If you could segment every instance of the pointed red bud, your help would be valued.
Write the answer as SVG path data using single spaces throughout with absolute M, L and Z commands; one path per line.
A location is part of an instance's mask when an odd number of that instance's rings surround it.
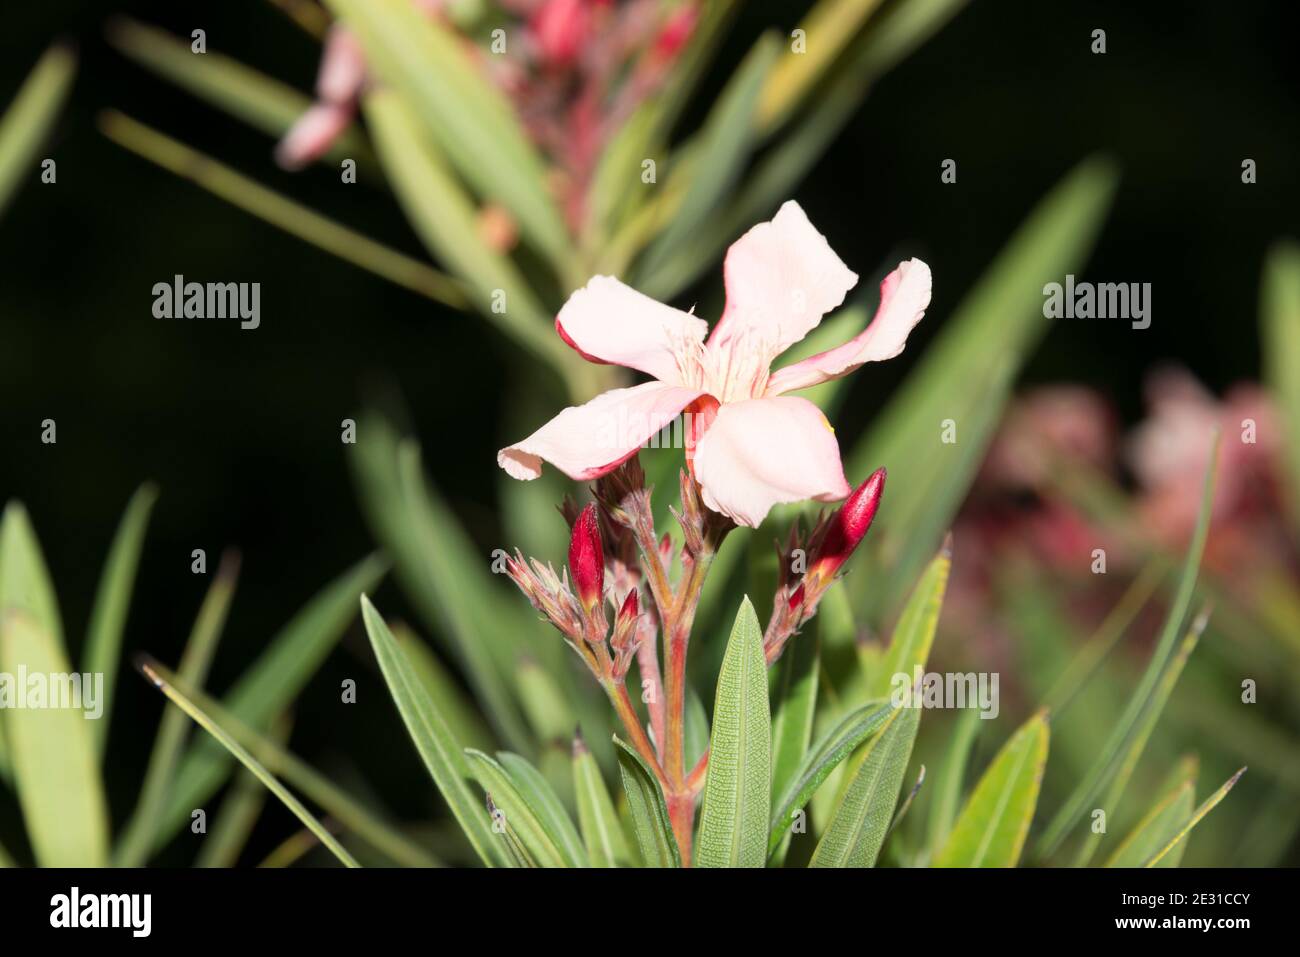
M 805 596 L 805 589 L 803 583 L 801 583 L 789 597 L 788 605 L 791 610 L 797 610 L 802 606 Z
M 635 619 L 639 613 L 639 602 L 637 588 L 632 588 L 628 593 L 625 599 L 618 616 L 618 621 L 622 622 L 626 620 Z
M 886 470 L 881 468 L 876 471 L 850 495 L 844 504 L 833 516 L 816 558 L 816 569 L 824 578 L 834 575 L 855 550 L 867 533 L 877 512 L 885 484 Z
M 602 600 L 604 579 L 604 556 L 596 504 L 590 503 L 581 512 L 573 526 L 569 552 L 569 571 L 580 601 L 589 612 Z

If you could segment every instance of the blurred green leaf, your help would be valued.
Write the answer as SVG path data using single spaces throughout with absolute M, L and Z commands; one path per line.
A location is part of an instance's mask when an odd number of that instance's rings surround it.
M 768 836 L 768 851 L 773 855 L 788 837 L 796 817 L 831 774 L 863 741 L 880 730 L 896 709 L 888 702 L 872 701 L 855 710 L 819 739 L 815 746 L 810 749 L 774 804 Z
M 354 30 L 372 68 L 394 89 L 392 95 L 403 97 L 418 113 L 419 119 L 460 173 L 486 199 L 503 204 L 517 220 L 521 230 L 555 265 L 560 276 L 575 284 L 583 280 L 573 275 L 573 257 L 567 229 L 547 188 L 546 170 L 509 103 L 464 49 L 462 39 L 448 26 L 427 17 L 406 0 L 326 0 L 326 5 Z M 396 157 L 391 150 L 383 158 L 390 168 Z
M 891 472 L 884 505 L 869 542 L 872 572 L 862 572 L 875 584 L 855 594 L 854 609 L 873 618 L 893 607 L 951 522 L 975 474 L 1005 404 L 1013 376 L 1046 329 L 1049 321 L 1043 315 L 1042 285 L 1080 267 L 1093 243 L 1113 193 L 1116 177 L 1110 164 L 1094 157 L 1082 163 L 1040 203 L 944 327 L 866 437 L 847 456 L 846 473 L 863 476 L 882 464 Z M 948 445 L 940 440 L 945 419 L 957 423 L 957 441 Z
M 1139 867 L 1172 839 L 1191 816 L 1195 808 L 1194 791 L 1196 776 L 1196 761 L 1182 764 L 1182 774 L 1173 788 L 1164 794 L 1121 842 L 1105 863 L 1105 867 Z M 1177 866 L 1171 863 L 1179 851 L 1175 850 L 1162 859 L 1161 866 Z M 1178 849 L 1185 848 L 1185 844 L 1179 844 Z
M 467 307 L 469 300 L 461 284 L 424 263 L 362 235 L 270 189 L 203 154 L 116 111 L 107 110 L 98 117 L 101 130 L 112 141 L 180 177 L 187 179 L 218 197 L 297 238 L 413 292 L 458 309 Z
M 946 844 L 934 863 L 941 867 L 1014 867 L 1018 862 L 1033 818 L 1048 752 L 1050 733 L 1046 713 L 1041 711 L 1026 723 L 1005 743 L 979 781 L 953 827 Z
M 572 751 L 572 769 L 580 830 L 591 866 L 599 868 L 627 867 L 633 863 L 625 835 L 611 797 L 595 761 L 581 736 L 574 739 Z
M 864 747 L 862 760 L 847 783 L 835 814 L 817 846 L 810 863 L 811 867 L 870 867 L 874 866 L 891 821 L 920 720 L 920 707 L 894 709 L 877 734 Z
M 355 617 L 359 596 L 377 585 L 388 567 L 385 559 L 371 555 L 355 565 L 319 593 L 267 643 L 266 649 L 221 700 L 225 710 L 253 729 L 265 730 L 296 698 Z M 169 795 L 167 810 L 158 826 L 158 843 L 168 840 L 188 819 L 193 808 L 202 806 L 228 776 L 232 763 L 228 755 L 211 740 L 196 741 L 185 755 Z
M 753 117 L 764 80 L 776 58 L 779 45 L 775 34 L 764 34 L 737 69 L 713 107 L 699 136 L 698 147 L 688 158 L 677 161 L 670 176 L 687 178 L 687 184 L 672 219 L 647 251 L 637 273 L 637 287 L 651 297 L 667 299 L 682 285 L 676 275 L 674 263 L 687 238 L 712 217 L 739 177 L 753 147 Z
M 1165 857 L 1184 840 L 1193 828 L 1212 810 L 1217 806 L 1247 770 L 1244 766 L 1238 771 L 1198 807 L 1173 836 L 1141 865 L 1148 868 L 1158 866 Z
M 405 654 L 420 685 L 431 699 L 437 702 L 454 738 L 468 747 L 483 749 L 493 747 L 494 736 L 481 717 L 474 703 L 428 645 L 407 626 L 397 622 L 390 629 Z
M 504 857 L 480 802 L 467 784 L 473 774 L 460 745 L 453 737 L 437 703 L 425 694 L 409 661 L 384 621 L 366 596 L 361 597 L 362 616 L 373 647 L 394 702 L 421 757 L 435 784 L 479 856 L 488 867 L 504 864 Z
M 75 56 L 69 48 L 57 43 L 46 51 L 33 69 L 0 121 L 0 215 L 4 212 L 23 180 L 36 181 L 38 174 L 35 164 L 37 152 L 46 139 L 71 86 L 76 64 Z
M 928 846 L 935 853 L 945 846 L 962 803 L 967 768 L 980 728 L 980 713 L 977 709 L 967 708 L 958 712 L 956 724 L 950 733 L 944 759 L 937 772 L 931 800 L 927 834 Z
M 762 629 L 747 596 L 738 611 L 719 675 L 713 715 L 708 768 L 704 791 L 696 863 L 700 867 L 764 867 L 771 800 L 771 720 Z
M 783 794 L 806 757 L 811 742 L 816 705 L 820 658 L 818 648 L 819 638 L 815 628 L 809 628 L 790 643 L 775 667 L 773 683 L 772 750 L 772 794 Z
M 359 866 L 355 860 L 315 817 L 269 772 L 231 736 L 175 687 L 171 686 L 151 663 L 141 663 L 142 673 L 172 702 L 208 733 L 255 776 L 273 794 L 343 863 L 350 868 Z
M 525 784 L 489 755 L 468 748 L 465 753 L 469 759 L 470 772 L 505 817 L 505 822 L 513 830 L 538 866 L 555 868 L 583 866 L 579 858 L 574 856 L 575 847 L 581 853 L 580 839 L 565 817 L 565 833 L 557 833 L 553 827 L 555 820 L 541 809 L 550 805 L 529 787 L 541 779 L 539 774 Z
M 132 497 L 121 520 L 107 558 L 91 613 L 84 653 L 84 670 L 90 674 L 103 674 L 105 711 L 92 730 L 97 752 L 103 758 L 120 661 L 122 639 L 139 561 L 150 513 L 158 495 L 157 487 L 150 483 L 140 487 Z
M 1197 521 L 1179 578 L 1178 589 L 1167 613 L 1157 645 L 1139 684 L 1093 765 L 1049 823 L 1036 848 L 1040 859 L 1051 855 L 1081 816 L 1120 772 L 1129 749 L 1142 733 L 1140 722 L 1158 696 L 1160 683 L 1175 658 L 1175 646 L 1182 631 L 1196 584 L 1197 576 L 1209 528 L 1220 437 L 1216 428 L 1204 479 Z
M 137 867 L 143 864 L 154 844 L 155 830 L 166 807 L 167 798 L 183 748 L 189 724 L 184 713 L 179 710 L 164 708 L 135 810 L 114 850 L 114 866 Z M 203 687 L 233 599 L 238 575 L 238 559 L 230 554 L 224 556 L 200 608 L 181 657 L 179 675 L 181 682 L 191 688 Z
M 1195 648 L 1206 624 L 1208 612 L 1204 610 L 1193 622 L 1179 647 L 1161 676 L 1149 704 L 1143 711 L 1132 738 L 1124 749 L 1122 760 L 1099 805 L 1109 820 L 1114 819 L 1118 805 L 1138 764 L 1188 659 Z M 1075 861 L 1076 866 L 1086 865 L 1101 842 L 1102 835 L 1090 832 L 1084 839 Z
M 193 54 L 190 41 L 177 38 L 165 31 L 121 15 L 114 15 L 106 24 L 105 35 L 109 44 L 138 64 L 253 127 L 273 137 L 282 137 L 313 104 L 313 99 L 291 87 L 235 60 L 211 50 L 200 56 Z M 377 165 L 361 131 L 353 124 L 343 131 L 324 158 L 335 165 L 345 158 L 355 159 L 360 170 L 373 170 Z
M 48 629 L 48 624 L 21 607 L 9 605 L 0 614 L 0 673 L 19 686 L 16 691 L 24 697 L 33 693 L 23 675 L 43 676 L 48 697 L 40 707 L 31 702 L 6 710 L 5 729 L 14 779 L 29 839 L 39 867 L 102 867 L 108 863 L 109 822 L 108 810 L 91 735 L 88 690 L 82 683 L 87 676 L 74 676 L 61 642 Z M 4 558 L 6 575 L 16 555 L 7 551 Z M 67 692 L 72 700 L 55 702 L 53 696 Z M 68 684 L 60 686 L 59 679 L 68 679 Z
M 1290 472 L 1286 488 L 1293 526 L 1300 530 L 1300 245 L 1289 240 L 1276 243 L 1270 250 L 1264 265 L 1261 316 L 1261 353 L 1264 381 L 1276 399 L 1286 431 L 1286 441 L 1282 442 L 1283 456 Z
M 913 681 L 915 669 L 926 665 L 933 642 L 946 591 L 952 560 L 951 544 L 947 541 L 938 555 L 934 557 L 917 583 L 897 623 L 882 662 L 868 687 L 869 697 L 876 698 L 889 696 L 895 688 L 896 676 L 904 676 L 909 687 Z
M 659 868 L 681 868 L 680 850 L 673 833 L 663 793 L 656 779 L 639 755 L 616 735 L 614 739 L 623 784 L 642 860 L 645 866 Z

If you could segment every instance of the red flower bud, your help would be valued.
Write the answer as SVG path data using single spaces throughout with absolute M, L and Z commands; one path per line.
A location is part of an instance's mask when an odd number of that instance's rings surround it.
M 639 613 L 639 605 L 638 592 L 636 588 L 632 588 L 628 593 L 622 606 L 618 616 L 618 621 L 622 622 L 626 620 L 635 619 Z
M 571 577 L 579 599 L 589 613 L 602 600 L 604 579 L 604 556 L 596 503 L 589 503 L 574 522 L 569 551 L 569 568 Z
M 677 9 L 671 16 L 655 40 L 654 48 L 656 55 L 664 59 L 673 59 L 688 41 L 695 28 L 698 16 L 698 12 L 694 3 L 687 3 Z
M 530 21 L 530 30 L 545 63 L 561 67 L 567 66 L 576 59 L 591 30 L 591 20 L 588 0 L 544 0 Z
M 804 586 L 801 582 L 794 592 L 789 596 L 788 605 L 791 610 L 798 610 L 804 601 L 805 595 L 805 590 Z
M 882 467 L 876 471 L 850 495 L 844 504 L 832 517 L 814 563 L 814 570 L 825 579 L 833 576 L 855 550 L 865 536 L 872 523 L 882 496 L 887 471 Z

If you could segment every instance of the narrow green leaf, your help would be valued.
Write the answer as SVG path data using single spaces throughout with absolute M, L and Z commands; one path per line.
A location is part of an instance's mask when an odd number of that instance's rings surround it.
M 33 69 L 0 121 L 0 215 L 4 212 L 22 181 L 35 182 L 40 174 L 36 164 L 37 152 L 45 140 L 71 86 L 76 64 L 74 53 L 65 45 L 57 44 L 47 50 Z
M 779 42 L 773 33 L 762 36 L 734 74 L 706 119 L 697 150 L 685 161 L 680 161 L 672 175 L 688 177 L 688 183 L 671 222 L 646 253 L 645 260 L 638 273 L 637 287 L 659 299 L 679 285 L 670 265 L 688 237 L 712 216 L 736 182 L 753 147 L 753 118 L 763 84 L 778 52 Z
M 361 604 L 363 620 L 382 671 L 400 715 L 435 784 L 479 856 L 488 866 L 497 866 L 505 861 L 480 802 L 467 783 L 472 774 L 459 743 L 453 738 L 437 703 L 424 694 L 413 668 L 382 618 L 366 596 L 362 595 Z
M 846 473 L 863 476 L 884 462 L 889 468 L 888 504 L 872 533 L 868 559 L 856 558 L 857 567 L 873 580 L 873 587 L 854 592 L 854 609 L 866 620 L 875 620 L 894 608 L 951 522 L 967 491 L 1000 419 L 1015 374 L 1046 330 L 1041 282 L 1079 269 L 1097 236 L 1117 179 L 1110 164 L 1094 157 L 1081 164 L 1041 201 L 951 317 L 867 435 L 846 455 Z M 957 430 L 955 443 L 942 443 L 943 422 L 951 418 Z
M 460 310 L 470 303 L 461 284 L 419 260 L 392 249 L 274 191 L 178 141 L 111 109 L 99 115 L 99 128 L 110 140 L 180 177 L 190 181 L 218 197 L 297 238 L 413 292 Z
M 952 548 L 949 540 L 930 563 L 916 585 L 898 620 L 882 662 L 868 685 L 868 696 L 872 698 L 886 697 L 898 689 L 900 680 L 909 688 L 914 684 L 916 668 L 924 669 L 933 643 L 944 599 L 952 561 Z
M 578 735 L 574 740 L 572 750 L 572 769 L 580 830 L 591 866 L 599 868 L 630 867 L 632 860 L 626 837 L 612 799 L 593 757 L 582 737 Z
M 472 749 L 465 749 L 471 773 L 494 803 L 499 813 L 494 816 L 494 829 L 499 830 L 502 822 L 508 825 L 519 838 L 531 859 L 539 867 L 558 868 L 579 866 L 566 855 L 566 850 L 548 827 L 538 809 L 536 800 L 530 801 L 524 794 L 516 780 L 493 757 Z
M 687 768 L 693 768 L 709 747 L 711 732 L 708 714 L 698 693 L 689 684 L 685 691 L 685 703 L 683 723 L 683 755 L 684 763 Z
M 1220 436 L 1216 428 L 1204 478 L 1197 522 L 1179 578 L 1177 590 L 1168 610 L 1156 648 L 1138 685 L 1093 765 L 1052 819 L 1036 847 L 1038 857 L 1044 858 L 1052 854 L 1073 827 L 1120 771 L 1127 751 L 1140 732 L 1140 721 L 1157 694 L 1160 682 L 1174 655 L 1196 584 L 1200 563 L 1209 529 Z
M 1040 711 L 1020 728 L 1004 745 L 980 779 L 955 824 L 944 848 L 939 853 L 934 865 L 941 867 L 1014 867 L 1018 862 L 1033 818 L 1048 752 L 1050 732 L 1046 713 Z
M 5 729 L 19 802 L 37 864 L 42 867 L 102 867 L 108 863 L 109 822 L 108 810 L 94 750 L 89 721 L 96 717 L 81 676 L 74 675 L 61 644 L 38 619 L 25 610 L 11 606 L 0 612 L 0 673 L 12 683 L 10 691 L 28 698 L 20 707 L 6 708 Z M 33 691 L 23 675 L 41 679 L 48 696 L 40 704 L 29 699 Z M 11 552 L 4 557 L 6 566 L 15 557 Z
M 1208 609 L 1202 611 L 1193 622 L 1178 649 L 1162 674 L 1150 701 L 1143 711 L 1133 734 L 1124 749 L 1121 761 L 1100 804 L 1108 820 L 1113 820 L 1125 790 L 1145 750 L 1146 746 L 1181 675 L 1184 667 L 1206 626 L 1208 618 Z M 1090 832 L 1085 838 L 1075 860 L 1076 866 L 1085 866 L 1101 843 L 1102 835 Z
M 291 703 L 314 674 L 355 617 L 359 596 L 378 585 L 387 568 L 386 560 L 376 555 L 363 559 L 320 592 L 269 641 L 265 650 L 221 700 L 223 707 L 236 718 L 254 729 L 265 730 Z M 214 742 L 202 739 L 190 747 L 177 773 L 175 783 L 170 792 L 167 811 L 158 827 L 158 842 L 166 841 L 188 820 L 192 809 L 201 806 L 228 776 L 232 765 L 229 755 Z
M 568 866 L 585 867 L 590 866 L 582 840 L 561 798 L 539 770 L 522 757 L 508 752 L 498 752 L 496 758 L 535 813 L 560 850 Z
M 681 868 L 680 851 L 673 832 L 662 790 L 653 774 L 634 750 L 615 735 L 614 741 L 624 788 L 642 860 L 646 867 L 667 868 Z
M 217 809 L 194 862 L 195 868 L 232 868 L 237 864 L 263 811 L 268 793 L 257 778 L 245 768 L 240 767 Z M 288 741 L 292 728 L 292 721 L 286 716 L 275 723 L 269 734 L 269 739 L 282 746 Z
M 1105 863 L 1106 867 L 1139 867 L 1169 843 L 1180 830 L 1184 822 L 1190 819 L 1195 809 L 1194 789 L 1196 780 L 1194 776 L 1184 780 L 1155 804 L 1118 846 Z M 1174 852 L 1164 857 L 1160 863 L 1164 864 L 1174 857 Z
M 896 709 L 889 702 L 872 701 L 855 710 L 819 739 L 816 745 L 808 751 L 802 763 L 776 802 L 772 816 L 768 841 L 769 852 L 774 854 L 785 839 L 790 836 L 790 829 L 799 811 L 803 809 L 835 769 L 866 739 L 880 730 Z
M 967 767 L 979 730 L 981 720 L 977 709 L 967 708 L 958 713 L 955 728 L 951 731 L 944 759 L 937 772 L 931 800 L 928 827 L 928 845 L 932 853 L 937 853 L 946 843 L 962 802 Z
M 844 795 L 810 862 L 812 867 L 873 867 L 891 822 L 919 723 L 920 708 L 909 707 L 894 710 L 886 720 L 879 733 L 865 745 L 861 762 L 845 787 Z
M 478 713 L 474 704 L 460 684 L 441 662 L 433 650 L 407 626 L 397 622 L 390 629 L 411 665 L 421 686 L 428 697 L 437 702 L 455 739 L 468 747 L 483 749 L 491 748 L 494 743 L 494 736 Z
M 105 35 L 110 45 L 140 65 L 260 131 L 277 138 L 283 136 L 314 103 L 311 97 L 256 70 L 213 50 L 195 56 L 190 41 L 177 38 L 165 31 L 121 15 L 115 15 L 106 24 Z M 361 170 L 373 170 L 373 157 L 363 135 L 354 124 L 343 131 L 323 159 L 335 165 L 345 158 L 353 158 Z
M 102 758 L 106 743 L 117 675 L 120 665 L 121 645 L 133 588 L 149 517 L 158 495 L 157 487 L 150 483 L 140 487 L 132 497 L 121 520 L 103 570 L 91 615 L 84 653 L 84 670 L 91 674 L 103 674 L 105 713 L 92 731 L 98 753 Z
M 1261 298 L 1261 354 L 1264 380 L 1277 402 L 1286 434 L 1282 453 L 1288 469 L 1289 479 L 1285 486 L 1293 528 L 1300 529 L 1300 245 L 1291 239 L 1277 243 L 1270 249 L 1265 262 Z
M 775 703 L 772 720 L 772 793 L 779 796 L 784 793 L 806 758 L 811 741 L 817 701 L 817 689 L 819 674 L 819 638 L 814 627 L 811 634 L 800 635 L 784 653 L 775 670 L 774 687 Z
M 269 772 L 225 731 L 176 688 L 168 684 L 148 660 L 140 663 L 141 672 L 172 702 L 208 733 L 247 768 L 273 794 L 347 867 L 359 867 L 358 863 L 314 816 Z
M 764 867 L 771 802 L 771 720 L 762 630 L 748 596 L 742 602 L 731 633 L 718 680 L 696 862 L 701 867 Z
M 135 810 L 114 851 L 114 867 L 135 867 L 142 866 L 154 844 L 156 827 L 164 810 L 189 727 L 185 713 L 165 707 Z M 180 682 L 192 688 L 203 686 L 230 608 L 236 586 L 239 561 L 232 552 L 224 556 L 201 606 L 183 651 L 178 673 Z
M 1165 857 L 1184 840 L 1193 828 L 1212 810 L 1216 807 L 1234 786 L 1247 769 L 1244 767 L 1239 770 L 1197 808 L 1190 817 L 1180 828 L 1177 833 L 1141 865 L 1148 868 L 1158 866 Z
M 567 230 L 548 189 L 544 164 L 527 137 L 509 102 L 465 52 L 462 39 L 448 26 L 427 17 L 405 0 L 327 0 L 326 4 L 354 30 L 373 69 L 417 110 L 420 119 L 462 175 L 484 198 L 501 203 L 515 216 L 523 233 L 554 263 L 561 276 L 571 280 L 571 248 Z

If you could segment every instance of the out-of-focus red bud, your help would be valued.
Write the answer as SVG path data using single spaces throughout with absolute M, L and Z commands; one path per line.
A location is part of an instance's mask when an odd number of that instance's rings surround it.
M 802 582 L 789 597 L 788 605 L 791 610 L 797 610 L 802 606 L 805 596 L 805 589 Z
M 852 493 L 841 508 L 833 515 L 815 561 L 815 569 L 824 579 L 833 576 L 858 546 L 868 532 L 880 503 L 886 478 L 886 469 L 880 468 Z
M 590 0 L 544 0 L 530 21 L 530 29 L 543 59 L 546 63 L 557 66 L 567 66 L 577 57 L 590 32 Z
M 569 571 L 580 602 L 589 612 L 602 601 L 604 578 L 604 556 L 596 503 L 590 503 L 582 511 L 573 526 L 569 552 Z
M 656 55 L 664 59 L 673 59 L 688 41 L 694 30 L 698 17 L 697 5 L 693 2 L 687 2 L 674 11 L 655 40 L 654 50 Z
M 618 622 L 634 619 L 639 615 L 639 602 L 637 589 L 633 588 L 628 593 L 620 610 L 618 617 Z

